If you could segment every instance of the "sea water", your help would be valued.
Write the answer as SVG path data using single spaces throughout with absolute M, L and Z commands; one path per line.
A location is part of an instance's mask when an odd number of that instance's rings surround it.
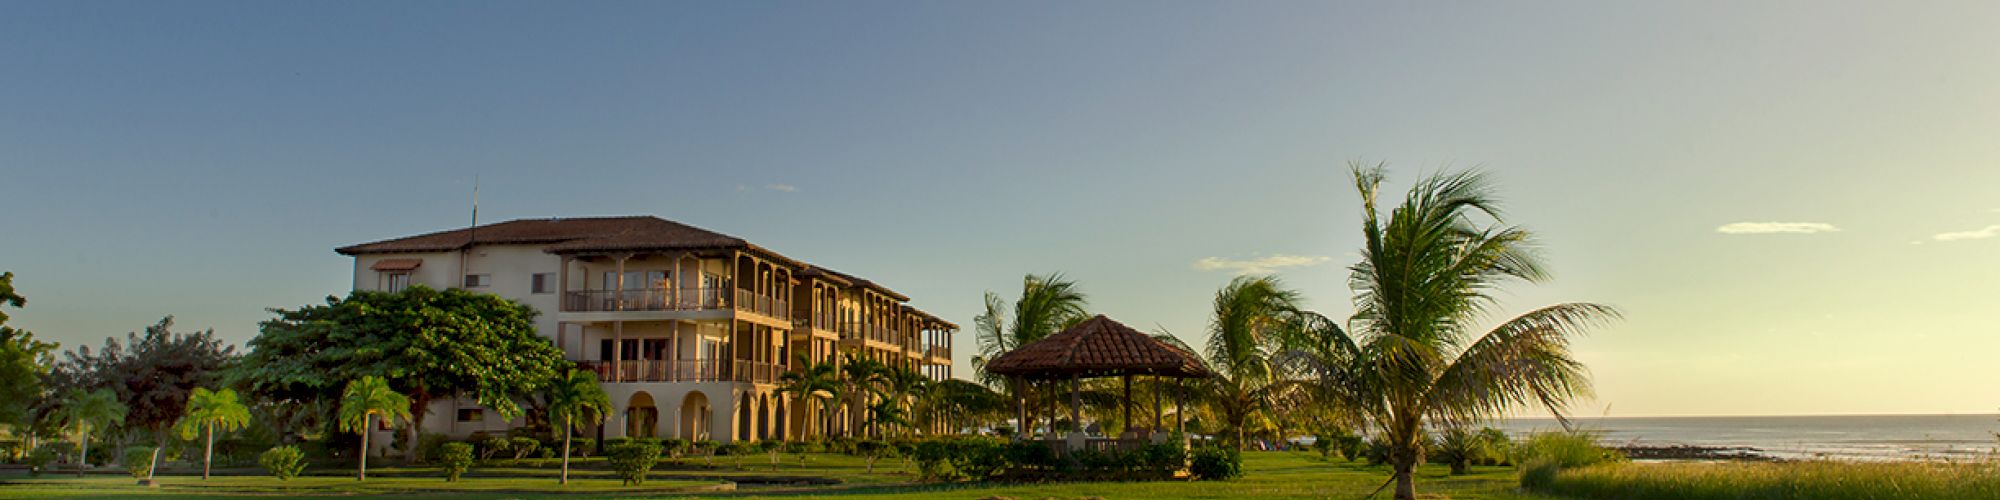
M 1605 445 L 1740 447 L 1756 448 L 1761 455 L 1789 459 L 1886 460 L 1980 460 L 1994 457 L 1999 450 L 2000 415 L 1969 414 L 1965 415 L 1898 415 L 1627 417 L 1572 418 L 1572 424 L 1578 428 L 1601 433 Z M 1536 431 L 1561 430 L 1561 426 L 1551 418 L 1519 418 L 1502 421 L 1497 427 L 1517 436 Z

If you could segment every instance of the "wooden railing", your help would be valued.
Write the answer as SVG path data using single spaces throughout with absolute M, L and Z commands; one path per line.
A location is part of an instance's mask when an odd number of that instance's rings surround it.
M 615 290 L 588 290 L 567 292 L 562 310 L 576 312 L 620 311 L 712 310 L 729 307 L 728 297 L 722 289 L 693 287 L 689 288 L 658 288 Z
M 777 364 L 738 360 L 641 360 L 605 361 L 577 361 L 578 368 L 595 372 L 603 382 L 703 382 L 730 381 L 774 384 L 787 367 Z
M 740 311 L 753 312 L 781 319 L 789 319 L 791 315 L 788 301 L 784 299 L 756 293 L 750 290 L 737 289 L 735 293 L 736 300 L 735 309 Z

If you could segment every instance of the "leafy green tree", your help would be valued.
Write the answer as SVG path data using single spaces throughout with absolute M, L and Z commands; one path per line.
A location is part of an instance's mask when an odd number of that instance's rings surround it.
M 63 398 L 62 413 L 64 422 L 76 429 L 76 436 L 81 450 L 78 462 L 78 476 L 81 477 L 88 462 L 89 440 L 94 426 L 99 431 L 123 421 L 128 410 L 111 391 L 102 389 L 87 392 L 72 388 Z
M 574 432 L 574 423 L 579 420 L 589 423 L 600 423 L 611 409 L 612 405 L 607 394 L 603 391 L 595 374 L 584 370 L 571 369 L 565 376 L 547 386 L 549 416 L 562 422 L 563 449 L 562 454 L 562 466 L 559 483 L 568 484 L 572 436 Z
M 372 376 L 365 376 L 348 384 L 341 398 L 338 420 L 341 431 L 356 432 L 362 435 L 357 480 L 365 481 L 369 437 L 374 418 L 410 420 L 411 416 L 409 398 L 391 389 L 383 378 Z
M 1560 417 L 1569 399 L 1590 393 L 1586 369 L 1569 351 L 1570 338 L 1619 315 L 1615 308 L 1591 303 L 1566 303 L 1544 307 L 1507 320 L 1476 338 L 1471 336 L 1475 321 L 1495 305 L 1494 293 L 1510 282 L 1541 282 L 1549 279 L 1525 229 L 1503 225 L 1487 176 L 1476 172 L 1442 173 L 1421 179 L 1384 220 L 1376 207 L 1383 169 L 1356 166 L 1352 174 L 1363 203 L 1363 246 L 1361 260 L 1351 267 L 1350 285 L 1356 293 L 1351 335 L 1321 319 L 1303 322 L 1314 326 L 1298 330 L 1298 346 L 1306 367 L 1316 374 L 1329 404 L 1351 409 L 1379 431 L 1395 474 L 1396 499 L 1415 498 L 1413 468 L 1422 459 L 1425 428 L 1468 426 L 1519 405 L 1541 404 Z
M 238 399 L 237 393 L 233 389 L 225 388 L 213 392 L 205 388 L 195 388 L 186 405 L 186 414 L 177 426 L 177 430 L 183 439 L 194 439 L 199 435 L 205 437 L 203 480 L 209 479 L 214 445 L 214 435 L 216 431 L 231 432 L 246 426 L 250 419 L 249 409 Z
M 1292 385 L 1280 365 L 1273 360 L 1282 348 L 1285 329 L 1294 324 L 1291 315 L 1298 311 L 1299 293 L 1284 287 L 1276 277 L 1244 277 L 1236 278 L 1216 294 L 1206 353 L 1207 360 L 1216 376 L 1198 381 L 1198 394 L 1225 423 L 1236 450 L 1243 451 L 1251 418 L 1267 415 Z
M 42 399 L 45 389 L 44 379 L 49 375 L 55 362 L 54 353 L 59 344 L 34 340 L 33 333 L 4 325 L 9 318 L 4 309 L 0 309 L 0 422 L 15 424 L 17 429 L 31 427 L 31 409 L 36 402 Z M 17 293 L 12 283 L 13 273 L 0 273 L 0 305 L 22 308 L 25 304 L 25 298 Z
M 454 289 L 440 291 L 417 285 L 399 293 L 356 291 L 344 299 L 329 297 L 325 304 L 272 312 L 278 317 L 264 322 L 238 375 L 251 391 L 277 401 L 306 401 L 328 397 L 347 381 L 371 375 L 382 377 L 397 391 L 408 395 L 413 420 L 403 441 L 417 444 L 430 401 L 469 394 L 507 420 L 523 414 L 515 399 L 529 395 L 572 366 L 549 340 L 534 333 L 534 308 L 494 295 Z M 413 449 L 405 458 L 417 462 L 422 454 Z

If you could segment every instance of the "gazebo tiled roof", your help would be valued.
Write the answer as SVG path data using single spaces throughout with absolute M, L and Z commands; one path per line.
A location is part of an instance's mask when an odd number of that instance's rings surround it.
M 1061 332 L 1017 348 L 988 362 L 985 367 L 987 372 L 1029 379 L 1064 379 L 1074 377 L 1094 377 L 1128 375 L 1143 375 L 1188 378 L 1207 378 L 1212 372 L 1193 354 L 1175 346 L 1158 340 L 1102 315 L 1098 315 Z

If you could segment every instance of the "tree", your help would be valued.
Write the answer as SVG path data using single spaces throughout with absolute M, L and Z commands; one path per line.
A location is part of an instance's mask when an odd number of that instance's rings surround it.
M 63 396 L 62 416 L 67 425 L 75 427 L 80 450 L 80 457 L 78 463 L 78 476 L 81 477 L 88 462 L 89 440 L 93 426 L 101 430 L 115 423 L 122 422 L 128 410 L 111 391 L 102 389 L 87 392 L 73 388 Z
M 916 370 L 900 366 L 887 366 L 881 371 L 877 378 L 888 397 L 874 410 L 877 416 L 876 420 L 886 424 L 890 427 L 907 430 L 915 424 L 909 408 L 914 405 L 914 399 L 920 397 L 929 387 L 929 378 Z
M 835 365 L 829 362 L 807 364 L 803 369 L 781 373 L 779 392 L 793 395 L 793 401 L 819 403 L 821 411 L 818 433 L 823 436 L 831 426 L 829 425 L 836 401 L 840 400 L 841 388 L 840 374 Z M 805 434 L 810 435 L 814 432 L 812 419 L 804 419 L 808 424 Z M 800 353 L 801 360 L 805 354 Z
M 203 480 L 209 479 L 213 452 L 215 431 L 231 432 L 246 426 L 250 419 L 249 409 L 238 399 L 237 393 L 233 389 L 225 388 L 213 392 L 205 388 L 195 388 L 186 405 L 186 414 L 177 426 L 177 430 L 183 439 L 193 439 L 200 435 L 205 437 Z
M 343 392 L 338 412 L 340 431 L 360 433 L 362 439 L 359 457 L 359 466 L 357 480 L 365 481 L 369 435 L 373 427 L 373 418 L 378 416 L 391 422 L 398 417 L 406 421 L 411 419 L 409 398 L 391 389 L 383 378 L 371 375 L 363 377 L 348 384 Z
M 549 339 L 535 334 L 533 308 L 498 296 L 455 289 L 440 291 L 420 286 L 395 293 L 356 291 L 344 299 L 329 297 L 325 304 L 272 312 L 278 316 L 261 324 L 260 334 L 248 343 L 253 351 L 245 357 L 239 378 L 254 392 L 277 401 L 303 401 L 327 397 L 347 381 L 371 375 L 382 377 L 397 391 L 408 395 L 413 423 L 406 429 L 405 442 L 416 444 L 431 400 L 470 394 L 481 404 L 510 420 L 523 414 L 515 399 L 525 397 L 573 366 Z M 414 446 L 405 457 L 411 461 L 421 460 L 419 448 Z
M 579 419 L 589 423 L 601 423 L 612 406 L 609 397 L 601 387 L 595 373 L 571 368 L 566 375 L 547 386 L 549 416 L 562 422 L 563 450 L 562 468 L 559 484 L 568 484 L 571 438 L 574 433 L 574 422 Z
M 1206 350 L 1207 360 L 1216 375 L 1199 383 L 1200 394 L 1225 422 L 1238 451 L 1244 450 L 1249 421 L 1255 416 L 1268 416 L 1276 402 L 1291 385 L 1281 366 L 1273 361 L 1281 347 L 1284 329 L 1294 323 L 1290 317 L 1298 311 L 1299 293 L 1285 288 L 1276 277 L 1244 277 L 1235 279 L 1216 294 Z
M 0 309 L 0 422 L 15 424 L 19 428 L 30 427 L 31 408 L 44 394 L 44 380 L 49 374 L 55 362 L 53 355 L 59 344 L 35 340 L 32 333 L 4 325 L 9 318 L 4 309 Z M 0 272 L 0 305 L 22 308 L 26 302 L 24 297 L 17 294 L 12 282 L 14 274 Z
M 974 330 L 981 352 L 970 360 L 977 380 L 1004 393 L 1008 400 L 1032 404 L 1026 390 L 985 370 L 986 362 L 1022 346 L 1062 331 L 1090 317 L 1086 309 L 1087 298 L 1076 283 L 1068 280 L 1060 272 L 1045 276 L 1024 275 L 1021 294 L 1015 301 L 1011 316 L 1003 299 L 997 294 L 989 291 L 985 296 L 984 312 L 974 318 Z M 1023 436 L 1029 429 L 1022 429 Z
M 95 350 L 86 345 L 64 353 L 64 360 L 56 366 L 50 382 L 59 392 L 71 389 L 91 390 L 104 389 L 112 391 L 120 402 L 131 410 L 125 420 L 128 428 L 152 432 L 156 444 L 164 444 L 174 426 L 186 412 L 185 406 L 196 388 L 222 385 L 224 373 L 237 357 L 234 346 L 227 345 L 210 330 L 180 333 L 173 332 L 174 317 L 168 316 L 139 332 L 128 333 L 126 339 L 106 338 L 102 348 Z
M 1569 351 L 1569 338 L 1619 316 L 1615 308 L 1591 303 L 1567 303 L 1547 306 L 1507 320 L 1476 338 L 1470 336 L 1475 321 L 1495 306 L 1494 293 L 1510 281 L 1541 282 L 1549 279 L 1525 229 L 1503 225 L 1487 177 L 1477 172 L 1441 173 L 1421 179 L 1384 221 L 1377 210 L 1378 189 L 1384 175 L 1382 168 L 1356 166 L 1352 175 L 1362 199 L 1364 244 L 1361 260 L 1350 268 L 1356 309 L 1349 321 L 1352 336 L 1320 318 L 1304 321 L 1315 327 L 1299 329 L 1297 344 L 1305 366 L 1319 378 L 1320 393 L 1374 425 L 1385 442 L 1393 468 L 1397 499 L 1415 498 L 1413 470 L 1422 457 L 1425 427 L 1456 427 L 1493 417 L 1516 405 L 1541 404 L 1561 419 L 1567 401 L 1590 392 L 1586 369 Z
M 840 391 L 848 409 L 848 415 L 852 423 L 850 429 L 861 435 L 863 424 L 869 420 L 864 412 L 872 402 L 874 398 L 879 396 L 882 374 L 886 368 L 883 364 L 870 358 L 866 358 L 848 354 L 844 362 L 840 367 L 843 389 Z

